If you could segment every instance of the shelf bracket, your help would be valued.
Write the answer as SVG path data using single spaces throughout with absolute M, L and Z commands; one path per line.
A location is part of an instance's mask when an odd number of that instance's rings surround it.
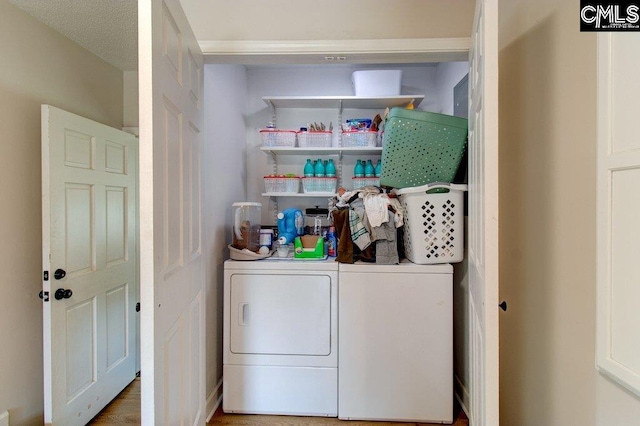
M 277 158 L 276 154 L 272 151 L 269 151 L 273 164 L 272 169 L 273 174 L 278 174 L 278 165 Z
M 342 169 L 343 169 L 342 165 L 343 161 L 343 153 L 341 149 L 338 154 L 337 174 L 338 178 L 338 182 L 336 190 L 337 193 L 337 189 L 344 186 Z
M 278 206 L 278 198 L 276 197 L 270 197 L 270 198 L 273 202 L 274 207 L 273 210 L 273 219 L 275 224 L 277 224 Z
M 343 100 L 341 99 L 340 98 L 339 102 L 337 122 L 337 127 L 339 138 L 339 146 L 342 146 L 342 124 L 343 104 Z
M 266 101 L 268 104 L 271 111 L 272 117 L 272 124 L 277 128 L 277 111 L 272 101 L 270 100 L 266 100 Z

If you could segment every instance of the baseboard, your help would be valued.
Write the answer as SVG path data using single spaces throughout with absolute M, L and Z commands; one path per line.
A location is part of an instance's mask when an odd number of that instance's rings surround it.
M 462 382 L 457 375 L 454 375 L 455 379 L 455 396 L 459 403 L 463 411 L 464 411 L 468 419 L 470 414 L 469 410 L 470 396 L 467 388 Z
M 204 411 L 208 413 L 206 420 L 207 424 L 209 422 L 222 402 L 222 389 L 223 379 L 221 378 L 214 389 L 207 398 L 206 403 L 206 411 Z

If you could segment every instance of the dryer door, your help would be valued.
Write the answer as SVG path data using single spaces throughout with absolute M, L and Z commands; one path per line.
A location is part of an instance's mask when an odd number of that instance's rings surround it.
M 307 355 L 326 356 L 330 354 L 331 326 L 331 278 L 327 275 L 303 275 L 233 274 L 230 280 L 230 349 L 232 353 L 239 354 L 288 355 Z

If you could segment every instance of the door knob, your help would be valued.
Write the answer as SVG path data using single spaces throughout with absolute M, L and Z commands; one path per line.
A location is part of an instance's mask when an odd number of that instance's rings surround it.
M 56 300 L 67 299 L 71 297 L 73 293 L 72 294 L 72 290 L 59 288 L 60 289 L 57 289 L 54 295 L 54 296 Z
M 54 278 L 57 280 L 59 280 L 65 277 L 66 276 L 66 272 L 62 269 L 57 269 L 54 273 Z

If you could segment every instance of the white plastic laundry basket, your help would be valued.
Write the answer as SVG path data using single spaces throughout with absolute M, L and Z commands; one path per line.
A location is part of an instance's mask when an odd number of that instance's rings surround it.
M 453 263 L 462 261 L 464 256 L 464 239 L 463 194 L 467 189 L 467 185 L 440 183 L 433 183 L 422 186 L 404 188 L 395 191 L 405 211 L 404 224 L 404 241 L 405 255 L 412 263 L 425 264 Z M 435 189 L 448 189 L 450 192 L 430 193 L 426 192 Z

